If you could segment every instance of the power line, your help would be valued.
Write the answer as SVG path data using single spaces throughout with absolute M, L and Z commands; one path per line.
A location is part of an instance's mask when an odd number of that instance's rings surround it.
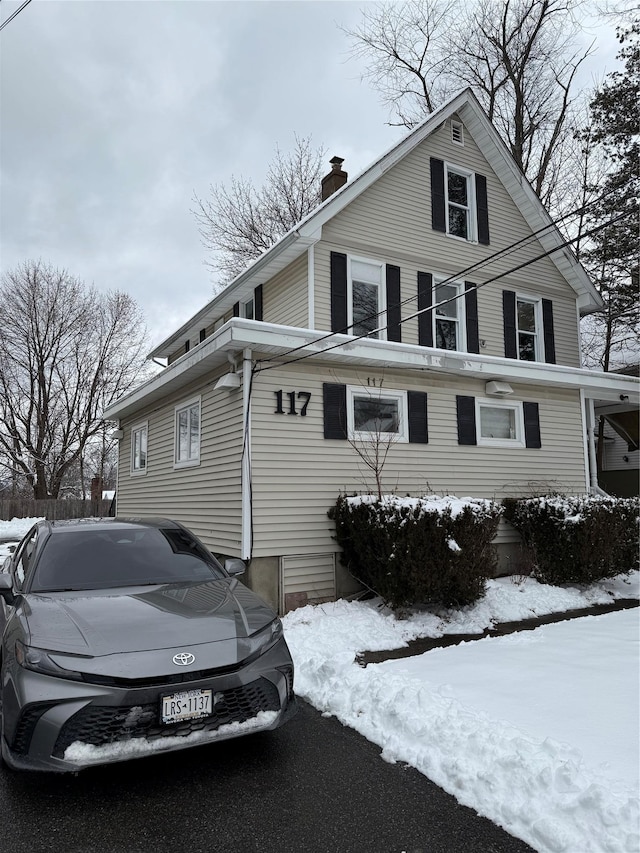
M 505 277 L 538 261 L 570 245 L 578 240 L 592 235 L 624 218 L 625 218 L 626 212 L 604 223 L 591 229 L 578 237 L 568 239 L 550 250 L 546 251 L 531 259 L 526 261 L 475 286 L 476 291 L 487 285 Z M 268 370 L 277 367 L 284 367 L 313 356 L 322 354 L 345 345 L 350 345 L 355 341 L 370 337 L 373 332 L 380 332 L 387 328 L 383 326 L 366 333 L 355 336 L 349 336 L 349 341 L 341 341 L 325 348 L 321 351 L 304 354 L 288 361 L 282 361 L 259 368 L 261 370 Z M 416 312 L 409 316 L 401 319 L 400 324 L 413 319 L 424 313 L 431 312 L 436 308 L 454 301 L 464 296 L 465 292 L 433 305 L 429 306 Z M 325 336 L 292 349 L 278 357 L 280 359 L 305 347 L 342 333 L 338 332 L 331 332 Z M 263 361 L 268 362 L 275 360 L 271 358 Z M 257 360 L 256 364 L 261 364 L 263 360 Z
M 10 15 L 5 21 L 0 24 L 0 31 L 5 27 L 31 2 L 31 0 L 24 0 L 21 6 Z
M 456 282 L 465 276 L 481 269 L 498 260 L 503 260 L 516 252 L 519 248 L 524 248 L 547 231 L 557 227 L 557 223 L 581 214 L 590 207 L 599 203 L 614 191 L 610 190 L 590 202 L 575 209 L 506 247 L 450 276 L 438 281 L 436 285 L 441 286 L 452 282 Z M 277 357 L 261 359 L 260 364 L 281 359 L 309 346 L 326 340 L 338 334 L 348 334 L 349 325 L 343 329 L 325 333 L 311 341 L 290 349 Z M 417 299 L 417 293 L 391 306 L 387 306 L 385 311 L 399 308 Z M 461 293 L 429 307 L 430 311 L 461 298 L 465 293 Z M 600 229 L 594 229 L 564 243 L 556 248 L 561 248 L 585 238 Z M 378 318 L 383 312 L 376 312 L 362 318 L 362 322 Z M 355 338 L 355 340 L 370 336 L 375 331 L 382 331 L 386 326 L 368 332 Z M 516 266 L 502 275 L 506 275 L 520 268 Z M 399 322 L 414 318 L 415 314 Z M 475 290 L 484 285 L 476 285 Z

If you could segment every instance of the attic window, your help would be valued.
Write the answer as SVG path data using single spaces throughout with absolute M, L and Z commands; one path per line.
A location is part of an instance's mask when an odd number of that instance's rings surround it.
M 452 142 L 464 146 L 464 135 L 463 126 L 461 122 L 451 120 L 451 132 Z

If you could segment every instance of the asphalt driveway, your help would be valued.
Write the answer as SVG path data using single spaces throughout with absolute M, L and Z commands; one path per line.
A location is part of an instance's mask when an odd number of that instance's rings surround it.
M 523 853 L 531 848 L 465 807 L 412 768 L 383 762 L 378 748 L 353 731 L 301 701 L 299 714 L 280 730 L 177 753 L 86 771 L 75 777 L 12 773 L 3 767 L 0 771 L 0 805 L 3 853 L 188 853 L 402 853 Z

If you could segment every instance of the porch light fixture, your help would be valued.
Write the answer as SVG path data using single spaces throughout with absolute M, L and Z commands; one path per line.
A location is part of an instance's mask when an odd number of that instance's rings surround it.
M 502 397 L 505 397 L 513 393 L 513 390 L 509 383 L 495 380 L 492 380 L 486 383 L 485 390 L 487 395 Z
M 237 373 L 232 371 L 220 377 L 217 381 L 214 387 L 214 390 L 223 389 L 228 391 L 238 389 L 240 386 L 240 375 Z

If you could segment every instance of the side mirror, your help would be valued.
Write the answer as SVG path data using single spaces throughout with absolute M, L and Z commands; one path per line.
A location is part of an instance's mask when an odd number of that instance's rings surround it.
M 13 591 L 13 580 L 11 575 L 6 573 L 0 573 L 0 596 L 9 602 L 12 602 L 14 598 Z
M 225 559 L 224 567 L 226 571 L 230 576 L 235 577 L 244 574 L 246 570 L 246 566 L 243 560 L 236 558 Z

